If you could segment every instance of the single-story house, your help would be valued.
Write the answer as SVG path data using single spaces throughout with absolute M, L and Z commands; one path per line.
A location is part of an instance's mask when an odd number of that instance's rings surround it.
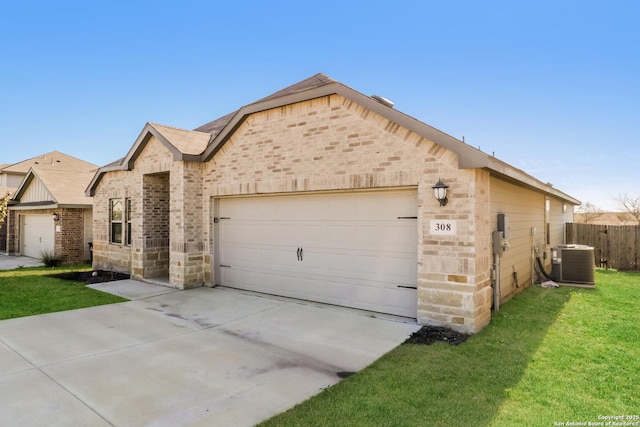
M 445 325 L 461 331 L 476 332 L 489 322 L 493 300 L 506 301 L 520 288 L 532 284 L 535 250 L 548 266 L 550 247 L 564 242 L 564 223 L 571 221 L 578 200 L 508 164 L 395 109 L 390 101 L 378 96 L 367 96 L 320 73 L 191 131 L 148 122 L 125 157 L 98 170 L 87 189 L 87 196 L 94 196 L 94 268 L 116 270 L 181 289 L 218 285 L 414 318 L 421 324 Z M 496 255 L 501 258 L 500 285 L 494 296 L 492 285 Z M 505 250 L 500 239 L 495 247 L 491 236 L 500 228 L 510 245 Z
M 92 222 L 92 198 L 85 195 L 85 189 L 99 168 L 95 165 L 57 151 L 48 153 L 20 163 L 23 167 L 26 163 L 30 167 L 9 201 L 7 248 L 9 253 L 37 258 L 41 258 L 44 253 L 61 257 L 64 263 L 69 264 L 87 262 L 91 257 L 90 245 L 93 233 Z

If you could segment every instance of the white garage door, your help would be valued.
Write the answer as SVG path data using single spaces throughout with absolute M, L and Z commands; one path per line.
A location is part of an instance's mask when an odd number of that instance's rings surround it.
M 53 218 L 49 215 L 26 215 L 22 217 L 22 233 L 23 241 L 21 253 L 26 256 L 37 258 L 41 258 L 41 253 L 45 251 L 53 252 L 55 239 L 54 232 L 55 232 Z
M 415 190 L 394 191 L 221 199 L 219 203 L 218 241 L 219 255 L 217 261 L 220 285 L 416 318 L 417 308 L 417 203 Z

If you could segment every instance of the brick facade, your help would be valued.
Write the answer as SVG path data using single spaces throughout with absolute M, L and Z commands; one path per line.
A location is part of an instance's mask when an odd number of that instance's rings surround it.
M 85 213 L 86 209 L 78 208 L 58 208 L 54 209 L 10 210 L 7 224 L 8 228 L 7 251 L 11 254 L 21 254 L 21 240 L 24 232 L 20 229 L 21 217 L 25 215 L 39 215 L 50 216 L 55 212 L 58 216 L 58 221 L 52 223 L 52 227 L 55 227 L 53 253 L 62 257 L 63 263 L 68 265 L 85 263 L 89 260 L 87 256 L 88 251 L 85 245 Z
M 6 218 L 0 225 L 0 253 L 3 253 L 7 251 L 7 235 L 8 237 L 7 228 L 7 224 L 8 218 Z
M 123 161 L 99 171 L 87 192 L 94 197 L 94 267 L 130 272 L 136 278 L 168 277 L 169 285 L 182 289 L 219 283 L 214 266 L 217 238 L 213 221 L 220 199 L 233 196 L 300 195 L 322 192 L 337 193 L 393 189 L 415 189 L 417 196 L 417 321 L 422 324 L 445 325 L 461 331 L 476 332 L 490 321 L 493 298 L 492 277 L 493 266 L 492 239 L 497 212 L 513 215 L 518 247 L 506 259 L 520 265 L 529 260 L 532 248 L 525 234 L 538 227 L 552 230 L 551 242 L 562 240 L 558 233 L 567 215 L 545 214 L 545 204 L 553 207 L 578 201 L 506 164 L 347 87 L 319 74 L 190 132 L 149 123 Z M 131 244 L 109 241 L 109 200 L 131 200 Z M 432 188 L 440 179 L 448 185 L 448 204 L 442 207 L 434 198 Z M 438 233 L 431 225 L 438 220 L 456 229 L 449 233 Z M 512 197 L 504 183 L 526 190 Z M 522 273 L 523 284 L 531 284 L 532 276 Z M 518 206 L 534 206 L 535 216 L 530 208 L 520 211 Z M 507 287 L 504 299 L 514 293 Z
M 339 95 L 332 95 L 253 114 L 247 118 L 215 156 L 208 163 L 173 161 L 171 150 L 153 137 L 147 141 L 131 170 L 108 172 L 98 183 L 94 197 L 94 267 L 127 271 L 135 277 L 148 278 L 167 273 L 172 286 L 183 288 L 216 283 L 211 263 L 214 248 L 211 221 L 212 199 L 219 197 L 256 194 L 275 194 L 413 187 L 418 191 L 418 319 L 421 323 L 446 324 L 467 331 L 477 331 L 489 321 L 491 301 L 490 272 L 489 173 L 476 169 L 459 170 L 457 155 L 419 135 Z M 109 199 L 132 197 L 132 245 L 109 243 Z M 430 219 L 456 220 L 458 231 L 456 236 L 430 236 Z M 440 178 L 449 185 L 449 204 L 442 208 L 433 197 L 431 188 Z M 166 247 L 167 230 L 169 254 L 160 249 Z

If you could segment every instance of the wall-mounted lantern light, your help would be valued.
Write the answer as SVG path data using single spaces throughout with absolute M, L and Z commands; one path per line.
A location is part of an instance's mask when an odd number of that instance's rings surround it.
M 54 221 L 58 221 L 59 219 L 59 215 L 55 212 L 51 214 L 52 218 Z
M 432 187 L 434 194 L 434 196 L 441 206 L 446 206 L 448 202 L 447 196 L 447 192 L 448 186 L 446 185 L 439 179 L 439 181 Z

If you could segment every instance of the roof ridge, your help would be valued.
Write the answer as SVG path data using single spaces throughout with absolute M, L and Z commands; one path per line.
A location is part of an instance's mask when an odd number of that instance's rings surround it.
M 312 89 L 329 84 L 338 82 L 330 77 L 323 73 L 318 73 L 314 75 L 277 91 L 263 98 L 257 100 L 247 105 L 250 105 L 262 102 L 267 100 L 279 98 L 287 95 Z
M 97 166 L 87 161 L 71 155 L 61 152 L 57 150 L 54 150 L 49 152 L 40 154 L 17 162 L 7 165 L 3 165 L 3 169 L 9 168 L 20 164 L 27 163 L 32 161 L 35 162 L 40 159 L 45 159 L 50 157 L 55 159 L 55 157 L 65 157 L 80 161 L 92 165 Z

